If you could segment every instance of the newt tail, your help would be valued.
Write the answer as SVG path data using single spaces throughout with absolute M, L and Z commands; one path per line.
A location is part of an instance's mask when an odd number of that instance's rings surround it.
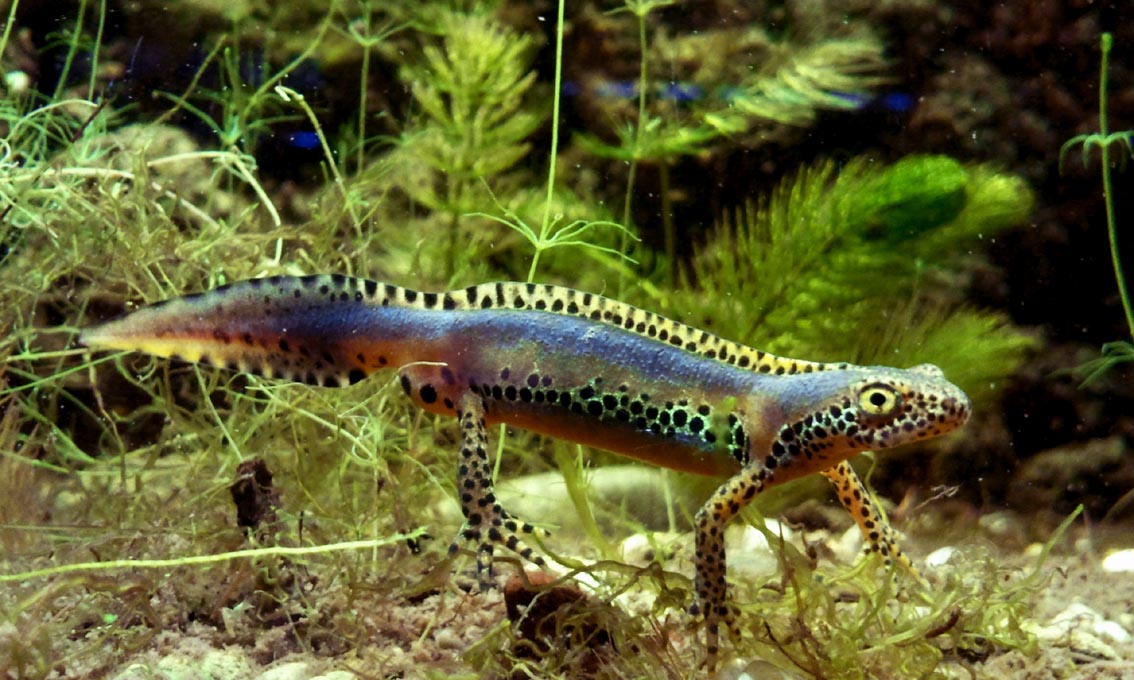
M 868 550 L 915 571 L 847 460 L 865 450 L 888 448 L 945 434 L 965 423 L 971 410 L 967 396 L 930 364 L 907 369 L 805 361 L 775 356 L 620 302 L 589 293 L 548 285 L 494 282 L 435 294 L 339 275 L 256 279 L 160 303 L 83 332 L 80 341 L 94 348 L 137 351 L 327 387 L 353 384 L 386 367 L 398 371 L 403 390 L 422 409 L 458 418 L 462 441 L 457 480 L 465 523 L 458 537 L 476 546 L 479 571 L 487 584 L 494 549 L 502 546 L 542 565 L 521 537 L 535 529 L 510 515 L 495 499 L 487 455 L 487 426 L 502 422 L 674 469 L 728 478 L 696 516 L 696 612 L 705 616 L 709 659 L 717 655 L 719 625 L 729 619 L 723 526 L 765 488 L 817 471 L 827 476 L 864 534 Z

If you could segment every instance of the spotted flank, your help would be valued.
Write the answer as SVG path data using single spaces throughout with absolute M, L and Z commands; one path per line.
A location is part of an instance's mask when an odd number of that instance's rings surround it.
M 362 279 L 332 275 L 257 279 L 159 303 L 83 332 L 81 342 L 97 349 L 131 350 L 325 387 L 352 385 L 382 369 L 397 370 L 403 391 L 422 409 L 456 418 L 462 435 L 457 485 L 465 521 L 457 539 L 474 547 L 483 584 L 490 583 L 492 558 L 499 547 L 542 565 L 524 539 L 536 529 L 506 512 L 495 497 L 487 457 L 488 427 L 499 422 L 603 449 L 660 466 L 728 478 L 696 516 L 696 613 L 705 618 L 708 661 L 718 654 L 720 625 L 730 622 L 723 537 L 725 524 L 765 488 L 812 473 L 824 473 L 863 532 L 868 550 L 917 574 L 895 540 L 894 532 L 846 461 L 863 451 L 889 448 L 946 434 L 963 424 L 971 414 L 967 396 L 930 364 L 907 369 L 802 361 L 775 356 L 602 296 L 550 285 L 494 282 L 446 292 L 423 292 Z

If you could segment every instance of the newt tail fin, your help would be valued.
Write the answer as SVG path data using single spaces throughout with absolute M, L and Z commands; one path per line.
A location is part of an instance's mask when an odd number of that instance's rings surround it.
M 104 324 L 83 330 L 79 342 L 95 349 L 136 351 L 250 373 L 323 386 L 351 385 L 399 358 L 406 343 L 395 334 L 374 338 L 381 306 L 375 304 L 376 283 L 342 276 L 309 276 L 254 279 L 152 305 Z

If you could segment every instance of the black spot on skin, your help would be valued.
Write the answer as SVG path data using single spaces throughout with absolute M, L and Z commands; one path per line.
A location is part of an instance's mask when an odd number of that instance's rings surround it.
M 419 392 L 422 402 L 428 404 L 436 402 L 438 394 L 432 385 L 427 384 L 422 386 Z
M 366 378 L 366 374 L 363 370 L 358 368 L 353 368 L 348 374 L 348 380 L 351 385 L 355 384 L 361 381 Z
M 437 304 L 438 300 L 438 295 L 435 293 L 423 293 L 422 298 L 423 303 L 426 308 L 430 309 L 434 308 Z
M 364 282 L 364 288 L 367 296 L 372 297 L 376 295 L 378 287 L 378 283 L 369 279 Z
M 281 339 L 278 344 L 278 346 L 281 352 L 288 353 L 290 352 L 290 347 L 288 343 L 285 339 Z
M 400 383 L 403 390 L 406 394 L 412 396 L 411 387 L 411 382 L 408 376 L 403 374 L 400 378 Z
M 588 403 L 587 409 L 591 416 L 599 416 L 605 411 L 603 404 L 597 400 L 593 400 Z

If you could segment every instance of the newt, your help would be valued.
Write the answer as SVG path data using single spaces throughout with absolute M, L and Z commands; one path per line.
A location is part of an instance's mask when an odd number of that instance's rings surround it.
M 429 412 L 457 417 L 462 435 L 457 479 L 464 524 L 449 550 L 456 553 L 462 540 L 475 547 L 482 586 L 489 584 L 494 550 L 505 548 L 540 566 L 545 563 L 522 538 L 537 530 L 502 508 L 494 493 L 487 450 L 489 425 L 504 423 L 678 470 L 728 478 L 695 515 L 695 602 L 690 611 L 704 619 L 708 664 L 718 655 L 720 625 L 731 621 L 726 582 L 725 524 L 764 489 L 816 472 L 827 476 L 864 535 L 866 549 L 917 573 L 847 460 L 866 450 L 885 449 L 946 434 L 964 424 L 972 410 L 967 396 L 931 364 L 904 369 L 780 358 L 601 295 L 551 285 L 492 282 L 445 292 L 425 292 L 342 275 L 258 278 L 158 303 L 82 332 L 80 342 L 95 349 L 136 351 L 331 388 L 356 383 L 383 369 L 397 369 L 402 387 L 413 403 Z

